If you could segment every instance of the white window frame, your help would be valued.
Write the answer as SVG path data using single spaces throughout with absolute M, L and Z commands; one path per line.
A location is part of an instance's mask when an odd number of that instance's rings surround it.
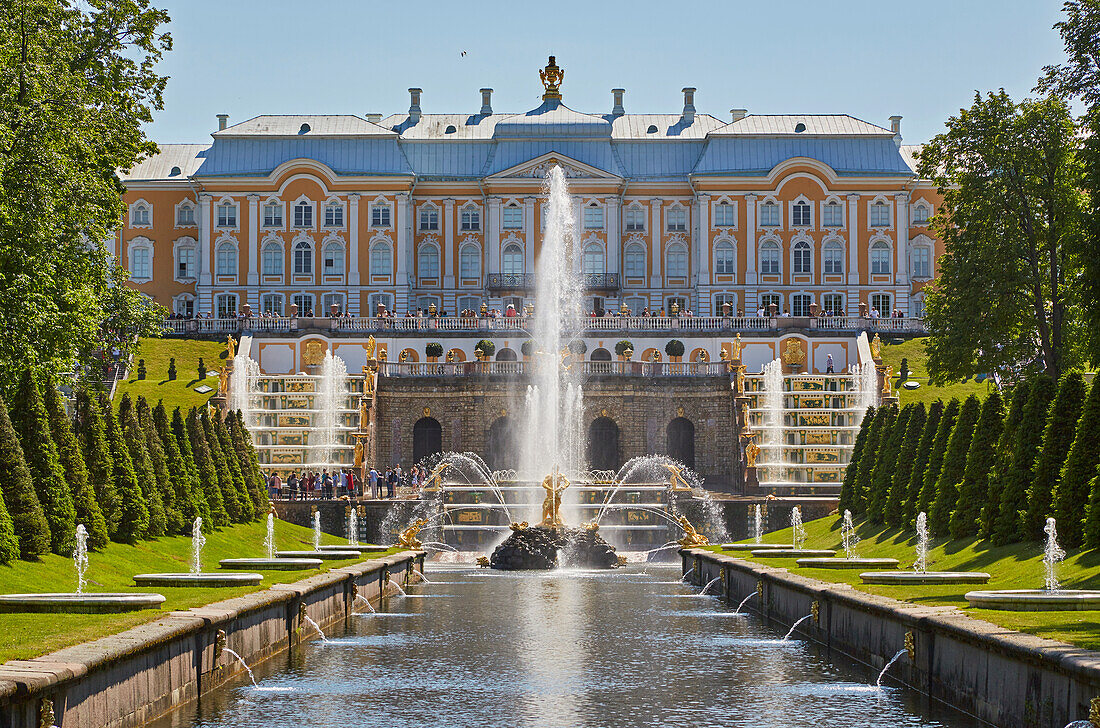
M 388 277 L 393 275 L 393 248 L 390 242 L 384 239 L 377 239 L 371 243 L 370 247 L 369 264 L 369 274 L 372 276 L 386 276 Z M 385 268 L 383 271 L 381 264 L 383 261 L 381 256 L 384 252 L 385 256 Z
M 843 316 L 845 312 L 844 305 L 844 294 L 833 292 L 822 294 L 822 310 L 837 316 Z M 829 306 L 829 300 L 835 296 L 839 301 L 838 305 L 834 307 Z
M 826 199 L 822 205 L 822 228 L 843 229 L 845 220 L 845 208 L 843 203 L 836 199 Z M 839 212 L 839 222 L 834 222 L 830 221 L 828 212 L 835 210 Z
M 214 268 L 216 277 L 220 279 L 230 277 L 236 278 L 239 273 L 239 266 L 240 260 L 238 247 L 235 240 L 228 238 L 221 238 L 215 243 Z
M 806 198 L 801 196 L 790 203 L 790 213 L 791 229 L 797 228 L 806 229 L 813 227 L 813 203 Z
M 306 230 L 311 230 L 315 229 L 316 221 L 316 206 L 314 202 L 310 200 L 301 198 L 293 202 L 291 216 L 291 226 L 293 229 Z
M 392 207 L 388 201 L 375 201 L 370 206 L 370 227 L 374 229 L 389 229 L 393 227 L 393 211 Z
M 501 274 L 518 276 L 525 274 L 525 259 L 523 246 L 516 242 L 509 242 L 502 248 L 501 261 Z
M 465 243 L 460 247 L 459 256 L 459 273 L 460 279 L 479 279 L 481 275 L 481 251 L 479 247 L 472 243 Z
M 282 201 L 275 199 L 269 199 L 263 203 L 261 227 L 268 229 L 283 229 L 285 224 L 285 205 Z M 276 213 L 275 215 L 269 215 L 269 211 Z
M 313 241 L 304 237 L 296 238 L 292 243 L 292 276 L 313 276 L 315 273 L 314 259 L 316 251 Z M 309 251 L 304 256 L 299 253 Z M 300 261 L 306 264 L 301 266 L 299 264 Z
M 514 204 L 510 204 L 502 207 L 502 229 L 507 230 L 522 230 L 524 227 L 524 209 L 518 205 Z
M 315 317 L 316 313 L 316 298 L 312 293 L 304 292 L 300 292 L 292 295 L 291 299 L 291 303 L 298 305 L 298 316 L 303 317 Z
M 680 242 L 676 242 L 668 246 L 665 253 L 666 275 L 667 278 L 687 278 L 690 274 L 690 256 L 686 245 Z
M 433 203 L 426 203 L 419 208 L 418 215 L 418 230 L 427 232 L 440 230 L 441 223 L 440 219 L 441 215 L 439 207 Z
M 872 275 L 888 275 L 893 273 L 893 252 L 889 242 L 883 239 L 873 240 L 868 249 L 869 265 L 868 269 Z M 876 255 L 876 253 L 882 254 L 884 252 L 885 256 L 880 255 Z M 885 269 L 883 269 L 883 263 L 885 263 Z
M 678 203 L 673 203 L 665 212 L 665 228 L 666 232 L 687 232 L 688 226 L 688 209 Z
M 129 227 L 151 229 L 153 225 L 153 206 L 142 198 L 129 205 Z
M 198 254 L 198 242 L 189 236 L 184 236 L 173 242 L 173 281 L 183 283 L 191 283 L 197 280 L 199 263 Z M 189 275 L 184 276 L 180 274 L 180 267 L 181 253 L 186 250 L 190 252 L 190 258 Z
M 768 239 L 761 242 L 758 249 L 759 271 L 761 275 L 782 275 L 782 247 L 780 243 L 773 239 Z M 770 265 L 764 265 L 767 263 L 774 263 L 774 271 Z M 774 252 L 774 260 L 771 259 Z
M 624 272 L 626 277 L 635 278 L 645 278 L 647 274 L 648 251 L 646 246 L 643 242 L 635 241 L 628 244 L 624 251 Z
M 261 297 L 260 303 L 261 307 L 261 312 L 265 314 L 273 313 L 281 317 L 285 315 L 286 296 L 283 293 L 264 293 Z M 274 306 L 268 305 L 272 303 L 276 304 Z
M 321 314 L 324 318 L 330 316 L 331 310 L 331 306 L 333 303 L 337 304 L 338 313 L 342 314 L 346 312 L 346 298 L 344 293 L 338 292 L 329 292 L 322 295 L 322 309 Z
M 139 236 L 130 240 L 127 247 L 127 267 L 130 273 L 130 280 L 136 283 L 150 282 L 153 278 L 154 242 L 147 238 Z M 139 253 L 144 255 L 145 259 L 142 263 L 148 267 L 144 272 L 135 270 L 134 260 L 139 257 L 143 257 Z
M 479 232 L 481 229 L 481 211 L 480 207 L 473 203 L 468 203 L 461 208 L 460 213 L 460 223 L 459 228 L 461 232 Z
M 174 228 L 193 228 L 197 227 L 197 209 L 195 204 L 189 199 L 184 199 L 175 206 L 174 215 Z M 185 211 L 190 212 L 189 219 L 181 219 L 181 214 Z
M 330 229 L 341 229 L 345 227 L 346 217 L 344 204 L 339 199 L 328 199 L 324 205 L 324 214 L 323 227 Z
M 648 221 L 648 216 L 647 211 L 644 207 L 637 203 L 632 203 L 625 208 L 623 218 L 624 232 L 645 232 Z
M 216 295 L 214 301 L 217 318 L 222 319 L 236 318 L 237 314 L 240 310 L 239 297 L 236 293 L 222 293 Z M 227 303 L 232 302 L 231 310 Z M 228 313 L 229 315 L 223 317 L 222 313 Z
M 186 316 L 194 316 L 196 305 L 196 296 L 191 293 L 185 292 L 179 294 L 173 298 L 172 309 L 174 314 Z M 181 304 L 189 304 L 189 306 L 185 306 Z
M 281 240 L 273 236 L 265 239 L 261 246 L 261 275 L 265 277 L 277 276 L 281 277 L 285 275 L 286 264 L 285 255 L 285 246 Z M 277 261 L 278 265 L 274 265 L 269 268 L 269 262 L 274 262 L 272 253 L 277 253 Z
M 881 229 L 888 229 L 892 227 L 892 206 L 889 201 L 882 197 L 878 197 L 868 203 L 868 228 Z M 881 220 L 875 221 L 875 212 L 885 212 L 885 225 Z
M 822 246 L 822 269 L 824 275 L 843 275 L 845 260 L 846 255 L 843 242 L 836 238 L 830 238 L 825 241 Z M 830 253 L 834 253 L 839 250 L 839 263 L 837 270 L 833 270 L 831 263 L 838 262 L 830 259 Z
M 922 200 L 912 205 L 911 224 L 915 226 L 927 227 L 932 215 L 932 209 Z M 923 217 L 918 217 L 918 213 L 923 213 Z
M 869 295 L 868 299 L 869 303 L 868 308 L 868 312 L 873 309 L 877 309 L 881 318 L 889 318 L 893 312 L 893 304 L 894 300 L 892 294 L 885 292 L 877 292 Z M 877 298 L 880 303 L 879 307 L 874 304 Z M 880 305 L 884 299 L 885 305 Z
M 432 279 L 436 280 L 440 279 L 441 269 L 441 253 L 439 245 L 434 242 L 421 242 L 417 251 L 417 275 L 419 279 Z
M 586 275 L 602 275 L 606 273 L 606 255 L 603 246 L 597 242 L 589 242 L 584 247 L 582 253 L 582 272 Z
M 346 271 L 346 249 L 342 242 L 338 240 L 330 238 L 323 242 L 322 247 L 322 276 L 343 276 Z M 338 264 L 331 267 L 328 264 L 330 260 Z
M 814 302 L 813 294 L 801 293 L 793 293 L 790 297 L 790 312 L 792 316 L 801 316 L 805 317 L 810 315 L 810 307 Z M 804 310 L 800 313 L 796 307 L 797 303 L 804 303 Z
M 764 228 L 780 228 L 782 219 L 781 211 L 781 207 L 778 202 L 770 198 L 760 202 L 758 213 L 759 227 Z M 765 221 L 765 211 L 769 212 L 769 217 L 773 217 L 774 220 Z
M 814 250 L 812 242 L 804 239 L 796 239 L 790 244 L 791 258 L 791 269 L 792 275 L 813 275 L 813 264 Z
M 585 206 L 583 210 L 583 226 L 585 230 L 603 230 L 605 227 L 605 218 L 604 209 L 597 204 L 593 203 Z
M 716 241 L 714 247 L 714 271 L 716 275 L 731 276 L 736 276 L 737 264 L 737 249 L 734 242 L 726 238 L 723 238 Z M 722 253 L 728 252 L 728 259 L 723 259 Z
M 215 227 L 222 230 L 233 230 L 238 229 L 239 221 L 239 206 L 235 201 L 230 198 L 222 198 L 216 203 L 214 212 L 215 218 Z
M 737 215 L 736 204 L 729 200 L 724 199 L 714 204 L 713 219 L 714 221 L 712 227 L 717 228 L 736 228 L 737 224 Z M 728 219 L 724 220 L 720 219 L 724 214 Z
M 910 277 L 914 279 L 922 280 L 931 278 L 933 270 L 933 250 L 930 244 L 919 243 L 910 245 Z M 927 259 L 919 262 L 925 263 L 927 267 L 922 271 L 918 271 L 918 262 L 917 258 L 921 253 Z

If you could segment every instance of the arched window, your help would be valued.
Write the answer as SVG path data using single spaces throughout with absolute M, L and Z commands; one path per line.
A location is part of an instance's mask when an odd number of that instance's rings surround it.
M 324 218 L 324 223 L 326 227 L 343 227 L 344 223 L 344 208 L 342 204 L 338 202 L 332 202 L 325 205 Z
M 812 258 L 810 245 L 804 241 L 798 241 L 793 248 L 793 272 L 796 274 L 808 274 L 812 272 Z
M 264 246 L 262 253 L 262 268 L 263 274 L 269 276 L 282 275 L 284 271 L 283 251 L 282 246 L 274 242 L 270 242 Z
M 792 223 L 794 226 L 807 227 L 811 225 L 811 209 L 809 204 L 799 200 L 792 208 Z
M 139 281 L 149 281 L 152 277 L 151 272 L 152 250 L 151 246 L 147 244 L 138 244 L 131 247 L 129 254 L 129 266 L 132 280 Z
M 513 349 L 505 347 L 496 352 L 496 361 L 517 361 L 518 359 L 516 352 Z
M 825 244 L 823 250 L 823 265 L 825 274 L 843 274 L 844 256 L 843 247 L 839 241 L 833 240 Z
M 891 251 L 889 245 L 883 241 L 878 241 L 872 247 L 870 253 L 872 274 L 889 274 L 891 271 Z
M 869 223 L 870 227 L 889 227 L 890 223 L 890 210 L 888 205 L 881 201 L 877 201 L 870 206 Z
M 518 245 L 513 243 L 508 245 L 504 248 L 503 255 L 501 273 L 505 275 L 522 275 L 524 272 L 524 254 L 522 248 Z
M 609 350 L 601 347 L 594 350 L 590 356 L 590 361 L 612 361 L 613 358 Z
M 481 229 L 480 222 L 480 211 L 476 206 L 468 205 L 461 210 L 460 229 L 463 231 L 477 231 Z
M 143 203 L 139 203 L 132 208 L 131 215 L 131 227 L 140 226 L 150 226 L 150 210 L 149 206 Z
M 695 457 L 694 426 L 691 421 L 683 417 L 679 417 L 672 420 L 667 427 L 666 431 L 667 445 L 667 455 L 690 468 L 695 468 Z
M 435 245 L 429 244 L 420 245 L 418 261 L 419 275 L 422 278 L 437 278 L 439 275 L 439 250 Z
M 646 253 L 644 245 L 634 243 L 627 246 L 625 253 L 625 276 L 635 278 L 646 276 Z
M 476 246 L 472 245 L 464 245 L 460 251 L 460 277 L 466 279 L 476 278 L 480 276 L 480 252 Z
M 294 227 L 299 228 L 311 228 L 313 225 L 313 205 L 309 202 L 303 201 L 295 204 L 293 209 L 294 213 Z
M 607 417 L 599 417 L 592 422 L 588 429 L 586 454 L 589 467 L 596 470 L 605 470 L 616 471 L 620 466 L 620 429 L 614 421 Z
M 293 255 L 294 275 L 311 275 L 313 272 L 313 250 L 312 245 L 308 242 L 303 240 L 296 243 L 294 247 Z
M 219 245 L 216 252 L 216 274 L 220 276 L 227 276 L 236 275 L 238 271 L 238 265 L 237 250 L 235 246 L 228 241 Z
M 194 206 L 186 202 L 177 207 L 177 215 L 176 226 L 190 227 L 195 225 Z
M 730 227 L 735 225 L 735 210 L 734 206 L 725 201 L 721 201 L 715 208 L 715 220 L 714 225 L 718 227 Z
M 931 277 L 931 256 L 930 249 L 925 246 L 916 246 L 911 249 L 912 263 L 911 275 L 915 278 L 927 278 Z
M 835 202 L 829 202 L 824 207 L 823 223 L 825 227 L 836 227 L 838 228 L 843 226 L 843 206 Z
M 583 255 L 583 272 L 586 274 L 603 274 L 605 271 L 605 259 L 604 252 L 601 246 L 594 244 L 590 244 L 584 248 Z
M 780 250 L 778 244 L 773 241 L 769 241 L 762 244 L 760 248 L 760 272 L 764 274 L 780 274 Z
M 173 309 L 176 314 L 181 316 L 190 317 L 194 315 L 194 309 L 195 299 L 192 294 L 184 293 L 176 297 L 173 302 Z
M 278 228 L 283 226 L 283 204 L 277 201 L 272 201 L 265 204 L 263 210 L 263 226 L 266 228 Z
M 674 244 L 668 248 L 666 255 L 667 267 L 667 275 L 670 277 L 686 277 L 688 274 L 688 255 L 686 247 L 681 244 Z
M 928 207 L 923 204 L 918 204 L 913 209 L 913 224 L 922 226 L 927 225 L 930 216 Z
M 370 256 L 370 274 L 373 276 L 388 276 L 392 274 L 392 256 L 390 247 L 387 243 L 379 242 L 371 247 Z
M 342 246 L 337 243 L 330 243 L 323 249 L 323 273 L 326 275 L 340 275 L 344 273 L 344 251 Z
M 439 209 L 431 205 L 421 208 L 419 219 L 419 228 L 423 231 L 435 231 L 439 230 Z
M 721 241 L 715 247 L 715 273 L 725 275 L 733 275 L 736 271 L 736 256 L 734 247 L 729 241 Z
M 777 227 L 779 224 L 779 206 L 774 202 L 769 200 L 760 206 L 760 227 Z
M 812 301 L 812 296 L 805 294 L 796 294 L 791 296 L 792 312 L 792 316 L 805 317 L 810 315 L 810 308 Z

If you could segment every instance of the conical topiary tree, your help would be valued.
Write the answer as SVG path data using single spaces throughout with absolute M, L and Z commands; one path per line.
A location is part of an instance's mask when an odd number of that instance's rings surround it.
M 979 538 L 988 539 L 992 537 L 999 511 L 1005 478 L 1011 465 L 1016 435 L 1030 391 L 1030 380 L 1024 380 L 1014 386 L 1008 399 L 1008 413 L 1005 418 L 1003 430 L 997 442 L 994 458 L 990 466 L 987 497 L 982 505 L 979 520 Z
M 990 466 L 995 460 L 996 446 L 1003 430 L 1003 402 L 999 391 L 994 390 L 983 403 L 967 454 L 962 481 L 959 486 L 956 506 L 948 524 L 951 537 L 955 539 L 977 535 L 979 528 L 979 519 L 982 507 L 988 497 Z
M 141 488 L 138 483 L 126 441 L 109 402 L 101 403 L 105 431 L 114 467 L 114 483 L 119 499 L 119 526 L 112 539 L 122 543 L 133 544 L 147 537 L 149 525 L 149 511 Z
M 896 405 L 888 405 L 888 425 L 879 438 L 881 444 L 872 475 L 872 480 L 867 499 L 867 519 L 875 525 L 884 523 L 884 512 L 895 467 L 911 409 L 903 409 L 899 412 Z
M 853 498 L 850 509 L 854 515 L 864 515 L 866 511 L 867 500 L 870 496 L 869 491 L 871 484 L 873 471 L 880 443 L 887 418 L 887 407 L 883 406 L 878 408 L 871 423 L 859 464 L 853 489 Z
M 206 500 L 210 524 L 216 527 L 227 526 L 230 522 L 223 499 L 218 476 L 197 408 L 191 408 L 186 420 L 186 431 L 196 466 L 200 488 Z
M 918 512 L 917 508 L 927 466 L 932 448 L 945 407 L 942 400 L 936 400 L 929 405 L 928 412 L 916 451 L 916 456 L 913 461 L 903 511 L 903 526 L 909 526 L 914 523 Z
M 1085 383 L 1080 373 L 1074 372 L 1063 376 L 1048 416 L 1032 481 L 1028 493 L 1027 511 L 1024 517 L 1024 538 L 1028 540 L 1039 540 L 1043 538 L 1046 518 L 1053 515 L 1053 498 L 1062 470 L 1075 437 L 1077 423 L 1080 418 L 1086 394 Z M 1064 538 L 1061 528 L 1058 535 Z
M 61 466 L 50 428 L 47 413 L 37 385 L 29 368 L 22 373 L 14 401 L 19 405 L 9 411 L 13 427 L 18 435 L 34 487 L 50 530 L 50 548 L 53 553 L 66 556 L 73 550 L 76 516 L 72 496 Z
M 144 434 L 141 430 L 132 401 L 127 392 L 121 400 L 118 413 L 118 423 L 122 431 L 131 461 L 136 481 L 141 490 L 148 514 L 145 538 L 158 538 L 165 535 L 166 531 L 165 515 L 161 496 L 156 480 L 156 475 L 146 447 Z
M 958 500 L 959 488 L 964 475 L 967 456 L 981 409 L 980 400 L 974 395 L 970 395 L 963 403 L 949 439 L 928 514 L 929 525 L 933 533 L 946 534 L 949 530 L 950 520 Z
M 1023 540 L 1023 514 L 1026 510 L 1028 489 L 1034 478 L 1034 470 L 1050 405 L 1055 396 L 1056 384 L 1048 377 L 1041 375 L 1036 377 L 1029 388 L 1028 398 L 1021 414 L 1021 420 L 1016 430 L 1011 462 L 1002 481 L 1003 485 L 997 518 L 994 524 L 993 539 L 994 545 L 1005 545 Z
M 82 447 L 83 458 L 87 468 L 88 476 L 105 519 L 109 537 L 114 540 L 119 525 L 121 510 L 119 498 L 114 479 L 114 464 L 107 438 L 106 428 L 98 403 L 86 392 L 80 390 L 77 394 L 77 428 Z
M 1086 513 L 1088 508 L 1091 480 L 1097 475 L 1100 462 L 1100 382 L 1094 380 L 1084 405 L 1081 417 L 1077 424 L 1076 433 L 1061 473 L 1053 498 L 1053 510 L 1058 526 L 1058 534 L 1064 546 L 1078 549 L 1084 542 Z
M 222 418 L 215 412 L 211 422 L 223 453 L 227 469 L 231 477 L 240 510 L 239 518 L 241 523 L 253 521 L 255 516 L 254 504 L 248 491 L 237 454 L 228 431 Z
M 860 428 L 855 439 L 850 460 L 846 467 L 840 495 L 838 507 L 840 512 L 853 509 L 853 503 L 862 501 L 862 494 L 858 493 L 858 472 L 859 464 L 863 454 L 875 414 L 875 409 L 872 405 L 867 410 L 861 422 Z
M 44 390 L 44 402 L 48 417 L 51 432 L 73 501 L 77 523 L 84 525 L 87 532 L 89 548 L 97 550 L 106 546 L 109 540 L 107 524 L 103 513 L 96 499 L 94 489 L 90 481 L 80 445 L 53 378 L 47 380 Z
M 10 421 L 7 408 L 0 398 L 0 489 L 13 525 L 13 531 L 18 543 L 19 555 L 26 560 L 50 552 L 50 533 L 49 526 L 32 483 L 30 474 L 16 433 Z
M 15 534 L 13 521 L 5 505 L 2 493 L 0 493 L 0 564 L 7 564 L 19 557 L 19 544 L 18 539 Z
M 178 441 L 174 434 L 162 401 L 153 409 L 152 418 L 155 432 L 165 453 L 166 467 L 174 495 L 174 500 L 182 521 L 184 531 L 192 524 L 195 518 L 201 514 L 201 507 L 196 499 L 196 490 L 192 485 L 191 473 L 180 452 Z
M 164 511 L 165 533 L 171 535 L 181 534 L 190 529 L 191 521 L 185 523 L 176 503 L 174 487 L 167 466 L 166 455 L 152 420 L 152 413 L 145 397 L 139 396 L 136 403 L 138 423 L 145 438 L 145 444 L 153 470 Z
M 198 514 L 203 518 L 204 522 L 213 523 L 206 492 L 202 485 L 199 472 L 199 465 L 191 445 L 191 431 L 186 421 L 190 414 L 184 415 L 180 407 L 176 407 L 173 412 L 171 424 L 171 431 L 175 435 L 184 463 L 188 470 L 192 499 L 198 509 Z
M 254 505 L 254 509 L 257 518 L 267 513 L 270 503 L 265 481 L 258 462 L 257 454 L 246 426 L 241 411 L 237 410 L 232 418 L 227 417 L 227 427 L 231 421 L 234 427 L 229 431 L 241 462 L 242 473 L 246 479 L 248 489 Z
M 940 420 L 928 459 L 917 503 L 916 512 L 928 512 L 936 492 L 936 486 L 946 453 L 949 440 L 959 414 L 960 406 L 958 399 L 952 398 L 945 407 Z
M 214 430 L 208 410 L 204 409 L 201 414 L 200 421 L 216 473 L 216 483 L 221 491 L 224 507 L 230 523 L 242 523 L 241 506 L 237 492 L 225 461 L 225 456 Z
M 904 526 L 904 512 L 909 480 L 916 457 L 916 452 L 927 417 L 927 413 L 923 403 L 916 403 L 905 406 L 911 410 L 906 422 L 905 430 L 891 482 L 884 512 L 884 519 L 887 525 L 894 527 Z

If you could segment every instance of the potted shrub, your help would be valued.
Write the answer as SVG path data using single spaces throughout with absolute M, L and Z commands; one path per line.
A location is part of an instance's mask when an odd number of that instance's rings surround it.
M 486 339 L 481 339 L 475 346 L 475 352 L 482 361 L 485 361 L 492 357 L 496 348 L 494 343 L 490 340 Z
M 425 344 L 425 354 L 429 362 L 436 362 L 439 356 L 443 355 L 443 347 L 441 343 L 437 342 L 429 342 Z
M 674 339 L 667 343 L 664 349 L 665 353 L 669 356 L 671 361 L 679 362 L 685 351 L 685 346 L 682 341 Z
M 525 358 L 529 358 L 534 352 L 535 343 L 533 339 L 528 339 L 521 344 L 521 352 Z
M 587 351 L 587 345 L 583 340 L 575 339 L 569 342 L 568 347 L 572 355 L 580 360 Z
M 623 357 L 626 362 L 630 360 L 634 350 L 632 342 L 628 340 L 621 340 L 615 344 L 615 353 L 619 356 Z

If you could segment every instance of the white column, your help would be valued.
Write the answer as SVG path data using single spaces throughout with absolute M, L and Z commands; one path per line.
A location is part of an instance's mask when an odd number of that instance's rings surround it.
M 698 235 L 696 243 L 697 255 L 697 281 L 699 285 L 706 285 L 711 283 L 710 274 L 710 263 L 711 259 L 710 248 L 710 234 L 709 207 L 710 195 L 702 194 L 696 196 L 696 203 L 698 226 L 697 224 Z
M 411 250 L 409 243 L 407 224 L 409 194 L 400 192 L 396 197 L 395 223 L 396 237 L 396 269 L 395 282 L 396 286 L 395 307 L 396 312 L 403 314 L 408 310 L 409 300 L 409 270 L 408 263 Z
M 211 196 L 207 194 L 199 194 L 199 215 L 198 219 L 199 233 L 199 241 L 198 262 L 199 272 L 198 285 L 196 286 L 197 312 L 203 314 L 212 313 L 212 297 L 210 288 L 212 283 L 211 270 L 211 230 L 212 226 L 211 207 Z
M 746 267 L 745 282 L 749 285 L 754 285 L 758 282 L 757 274 L 756 205 L 757 195 L 749 194 L 744 196 L 745 204 L 745 218 L 746 244 L 745 251 Z
M 254 287 L 259 286 L 258 236 L 259 232 L 259 219 L 258 210 L 259 194 L 249 194 L 247 198 L 248 202 L 248 259 L 247 286 Z M 255 297 L 254 310 L 258 305 L 258 289 L 248 290 L 248 298 L 251 303 Z
M 359 266 L 360 258 L 359 235 L 359 205 L 360 195 L 356 193 L 348 194 L 349 206 L 348 222 L 349 226 L 349 246 L 350 252 L 348 274 L 348 284 L 354 286 L 360 285 L 360 275 Z M 349 312 L 351 307 L 349 302 Z
M 455 288 L 455 280 L 454 267 L 455 261 L 459 259 L 458 252 L 455 248 L 453 216 L 454 206 L 454 199 L 444 199 L 443 228 L 442 260 L 443 266 L 443 286 L 445 290 L 451 290 Z
M 527 197 L 524 201 L 525 256 L 524 254 L 525 270 L 525 274 L 533 276 L 535 264 L 535 236 L 536 232 L 535 215 L 535 211 L 536 197 Z
M 620 199 L 612 198 L 607 201 L 607 213 L 605 222 L 607 233 L 607 264 L 606 273 L 619 276 L 620 287 L 622 285 L 621 252 Z
M 859 243 L 860 234 L 859 215 L 859 207 L 860 195 L 851 193 L 848 197 L 849 206 L 847 223 L 848 241 L 847 247 L 848 265 L 848 280 L 846 308 L 849 316 L 858 315 L 859 305 L 858 297 L 860 248 Z
M 663 288 L 663 275 L 662 271 L 663 261 L 663 253 L 661 219 L 662 198 L 652 198 L 651 203 L 652 218 L 651 225 L 651 252 L 650 256 L 652 263 L 651 288 Z
M 488 206 L 488 224 L 486 240 L 486 245 L 488 249 L 489 269 L 490 273 L 501 273 L 500 259 L 501 199 L 497 197 L 490 197 L 487 202 Z
M 572 247 L 573 259 L 575 270 L 582 271 L 583 267 L 583 251 L 582 251 L 584 235 L 583 220 L 583 199 L 577 195 L 572 198 L 573 212 L 573 234 Z
M 908 246 L 909 234 L 909 216 L 908 207 L 909 195 L 903 192 L 896 196 L 896 210 L 895 227 L 897 239 L 895 279 L 896 289 L 894 307 L 908 314 L 909 308 Z

